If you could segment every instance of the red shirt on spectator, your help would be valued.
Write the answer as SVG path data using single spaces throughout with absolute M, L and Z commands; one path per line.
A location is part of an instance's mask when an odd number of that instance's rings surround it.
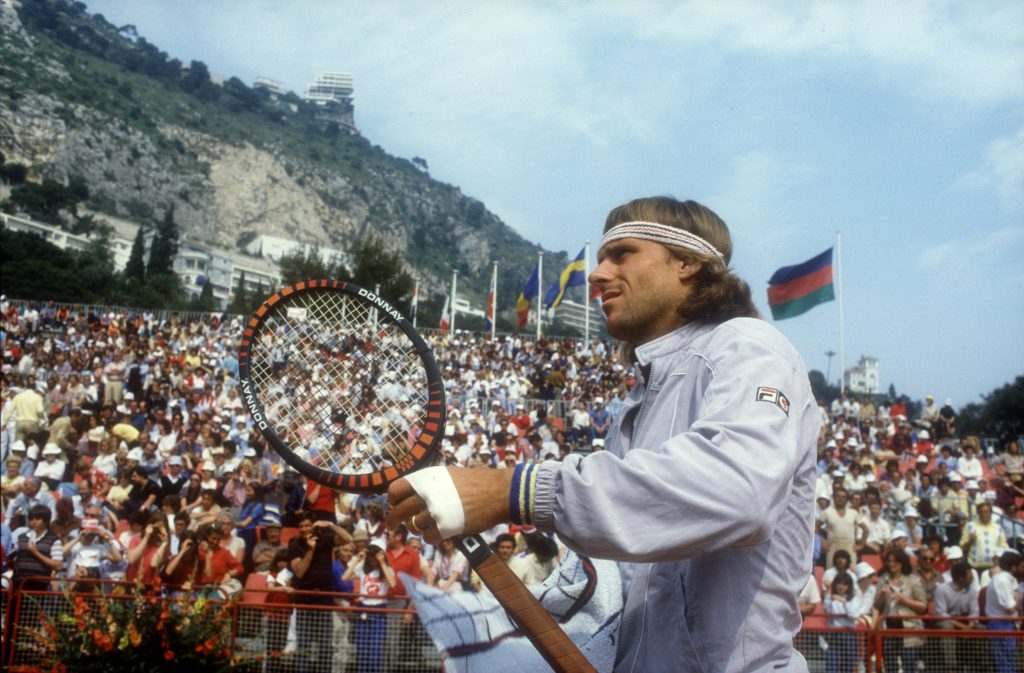
M 420 555 L 416 550 L 404 544 L 396 550 L 392 550 L 390 544 L 386 551 L 388 562 L 396 576 L 396 585 L 388 590 L 388 598 L 393 598 L 397 596 L 406 596 L 407 593 L 401 579 L 400 573 L 406 573 L 416 579 L 421 579 Z
M 243 566 L 226 548 L 219 545 L 210 552 L 203 552 L 202 548 L 198 550 L 199 559 L 199 584 L 206 584 L 210 583 L 219 584 L 225 580 L 228 572 L 233 570 L 236 576 L 242 572 Z M 206 575 L 206 553 L 212 553 L 211 573 Z
M 160 548 L 159 544 L 149 544 L 141 557 L 137 562 L 129 564 L 126 570 L 125 577 L 126 581 L 133 582 L 141 578 L 141 582 L 145 585 L 153 585 L 163 564 L 161 561 L 157 568 L 153 568 L 153 560 Z M 142 544 L 143 536 L 135 536 L 130 539 L 128 551 L 130 552 Z
M 306 507 L 311 511 L 327 512 L 334 515 L 336 511 L 335 501 L 339 492 L 316 483 L 311 480 L 307 480 L 306 489 Z M 319 489 L 319 493 L 315 499 L 312 497 L 315 489 Z

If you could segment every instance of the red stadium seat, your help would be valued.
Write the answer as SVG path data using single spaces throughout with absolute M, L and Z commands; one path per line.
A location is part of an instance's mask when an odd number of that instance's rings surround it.
M 241 605 L 250 607 L 262 605 L 266 602 L 267 594 L 267 575 L 264 573 L 251 573 L 247 579 L 241 597 Z
M 290 540 L 299 534 L 298 528 L 292 527 L 283 527 L 281 534 L 281 544 L 287 545 Z
M 866 554 L 861 556 L 860 560 L 869 564 L 877 573 L 881 571 L 883 567 L 883 562 L 880 555 L 874 554 Z

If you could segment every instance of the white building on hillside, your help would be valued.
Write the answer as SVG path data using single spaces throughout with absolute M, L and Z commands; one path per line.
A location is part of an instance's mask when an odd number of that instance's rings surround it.
M 862 356 L 856 365 L 846 370 L 844 377 L 845 388 L 853 393 L 864 394 L 877 394 L 881 392 L 881 386 L 878 360 L 870 356 Z

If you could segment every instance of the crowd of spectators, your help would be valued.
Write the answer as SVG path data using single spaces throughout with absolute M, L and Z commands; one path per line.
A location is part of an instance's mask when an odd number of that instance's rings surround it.
M 270 451 L 247 415 L 239 395 L 237 351 L 242 319 L 229 316 L 183 316 L 2 301 L 2 364 L 3 548 L 7 584 L 29 577 L 121 579 L 177 587 L 215 587 L 225 598 L 239 594 L 254 573 L 285 600 L 317 604 L 316 592 L 359 594 L 358 605 L 408 608 L 399 572 L 423 579 L 446 591 L 478 591 L 481 585 L 458 550 L 448 542 L 435 549 L 404 530 L 384 530 L 384 498 L 344 494 L 305 480 Z M 976 599 L 969 615 L 942 611 L 959 604 L 962 590 L 988 592 L 991 616 L 1017 616 L 1019 607 L 1004 607 L 1011 577 L 1024 571 L 1011 549 L 1020 549 L 1024 528 L 1017 509 L 1024 496 L 1024 461 L 1017 441 L 993 448 L 958 434 L 952 401 L 939 408 L 929 397 L 920 418 L 908 419 L 904 403 L 843 395 L 822 408 L 823 425 L 819 445 L 817 564 L 828 567 L 828 582 L 818 586 L 827 616 L 838 626 L 932 613 L 948 617 L 952 628 L 979 612 Z M 445 463 L 503 469 L 522 461 L 559 460 L 572 451 L 599 451 L 635 377 L 604 342 L 443 333 L 427 335 L 445 379 L 449 416 L 441 449 Z M 484 535 L 502 559 L 527 583 L 543 582 L 558 560 L 558 541 L 535 531 L 501 526 Z M 366 656 L 378 657 L 390 635 L 369 615 L 356 623 Z M 322 624 L 296 623 L 299 638 L 325 632 Z M 915 649 L 908 640 L 899 654 L 907 666 Z M 1000 573 L 1001 558 L 1018 562 Z M 837 641 L 835 657 L 848 649 Z
M 800 599 L 805 615 L 824 614 L 828 627 L 871 627 L 1013 631 L 1021 614 L 1021 582 L 1024 578 L 1024 523 L 1018 509 L 1024 498 L 1024 462 L 1017 439 L 1000 447 L 984 446 L 978 437 L 962 437 L 956 431 L 956 413 L 950 399 L 940 408 L 930 395 L 919 418 L 907 419 L 905 406 L 896 402 L 876 405 L 868 398 L 842 395 L 823 411 L 823 431 L 818 467 L 815 561 L 822 569 L 812 575 Z M 993 670 L 1001 673 L 1018 670 L 1015 638 L 996 637 L 989 644 L 979 640 L 938 641 L 916 635 L 883 639 L 886 671 L 909 670 Z M 829 671 L 854 671 L 856 649 L 853 631 L 829 633 L 824 639 Z
M 2 435 L 3 479 L 2 535 L 6 586 L 46 587 L 40 577 L 134 581 L 189 591 L 205 586 L 226 598 L 237 596 L 254 573 L 281 599 L 314 606 L 345 602 L 368 607 L 409 608 L 398 570 L 449 591 L 480 591 L 479 581 L 460 552 L 447 542 L 436 550 L 403 530 L 386 532 L 383 523 L 385 499 L 344 494 L 306 480 L 270 451 L 242 405 L 238 389 L 240 317 L 184 316 L 9 302 L 1 301 L 3 353 Z M 613 359 L 604 342 L 585 349 L 579 341 L 511 338 L 497 340 L 461 332 L 428 335 L 445 380 L 450 415 L 441 449 L 445 463 L 505 468 L 521 460 L 557 459 L 574 450 L 600 449 L 629 382 L 628 370 Z M 500 527 L 484 535 L 521 578 L 533 584 L 544 580 L 557 563 L 558 547 L 553 539 L 530 529 Z M 298 641 L 330 653 L 328 612 L 301 612 L 291 629 Z M 355 622 L 360 655 L 379 658 L 384 630 L 377 613 L 369 612 Z M 326 593 L 359 595 L 355 600 Z

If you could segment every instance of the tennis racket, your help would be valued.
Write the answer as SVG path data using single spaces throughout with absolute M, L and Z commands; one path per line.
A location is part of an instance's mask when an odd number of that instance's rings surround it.
M 392 482 L 417 469 L 435 463 L 447 416 L 443 380 L 428 344 L 392 304 L 362 287 L 340 280 L 311 280 L 286 287 L 269 298 L 258 308 L 245 327 L 239 354 L 241 396 L 252 418 L 270 446 L 299 473 L 323 485 L 346 492 L 382 493 Z M 560 673 L 577 673 L 595 670 L 534 596 L 479 536 L 466 536 L 455 541 L 477 574 L 553 669 Z

